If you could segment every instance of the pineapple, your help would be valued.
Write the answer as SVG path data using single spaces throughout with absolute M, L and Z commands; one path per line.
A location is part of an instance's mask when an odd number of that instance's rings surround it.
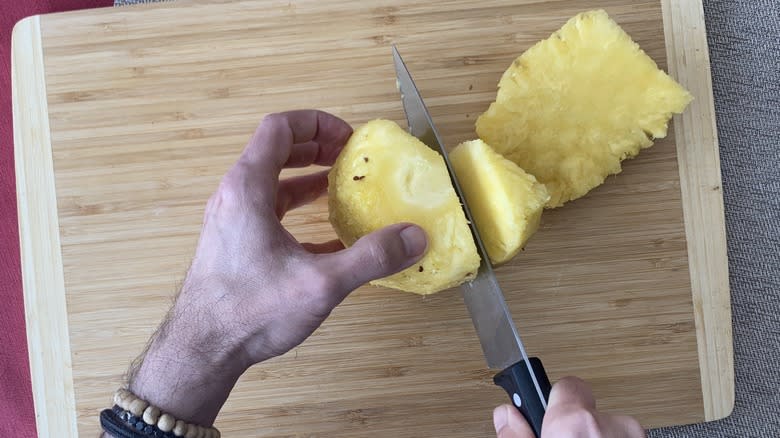
M 329 204 L 330 220 L 338 236 L 347 247 L 362 236 L 393 223 L 410 222 L 421 226 L 428 235 L 428 249 L 426 255 L 416 264 L 399 273 L 373 282 L 375 284 L 421 294 L 429 294 L 457 285 L 475 277 L 480 261 L 465 215 L 453 187 L 442 157 L 393 122 L 385 120 L 374 120 L 356 130 L 340 154 L 329 175 Z
M 511 161 L 501 156 L 480 139 L 459 144 L 449 155 L 450 160 L 490 258 L 493 264 L 501 264 L 513 258 L 537 230 L 544 205 L 550 198 L 545 187 Z
M 636 156 L 640 150 L 652 146 L 653 139 L 667 136 L 667 123 L 674 113 L 681 113 L 693 97 L 659 68 L 603 10 L 579 13 L 547 39 L 538 43 L 517 58 L 501 78 L 496 100 L 477 120 L 476 127 L 479 137 L 545 184 L 551 195 L 546 207 L 553 208 L 583 196 L 604 181 L 607 176 L 621 172 L 621 160 Z

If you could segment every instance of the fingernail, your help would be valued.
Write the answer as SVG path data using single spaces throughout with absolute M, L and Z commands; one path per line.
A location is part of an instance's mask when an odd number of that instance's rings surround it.
M 507 406 L 502 405 L 494 409 L 493 416 L 494 427 L 497 434 L 507 425 L 508 421 L 508 417 Z
M 427 241 L 425 233 L 420 227 L 411 225 L 400 231 L 400 236 L 404 244 L 406 257 L 416 257 L 422 254 L 425 250 L 427 246 Z

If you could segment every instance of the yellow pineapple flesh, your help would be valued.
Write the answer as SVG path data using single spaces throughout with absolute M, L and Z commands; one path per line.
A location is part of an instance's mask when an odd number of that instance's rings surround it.
M 545 203 L 550 199 L 545 187 L 532 176 L 525 172 L 514 163 L 501 156 L 480 139 L 459 144 L 449 155 L 451 163 L 489 256 L 493 264 L 501 264 L 511 259 L 523 248 L 527 241 L 537 230 Z
M 421 294 L 428 294 L 458 285 L 475 277 L 480 261 L 465 215 L 452 185 L 443 158 L 393 122 L 385 120 L 374 120 L 357 129 L 340 154 L 329 175 L 329 206 L 330 220 L 340 240 L 348 247 L 361 237 L 390 224 L 408 222 L 422 226 L 428 237 L 428 249 L 421 261 L 399 273 L 373 282 L 375 284 Z
M 674 113 L 681 113 L 692 98 L 687 91 L 660 69 L 602 9 L 578 14 L 547 39 L 538 43 L 517 58 L 501 78 L 496 100 L 477 120 L 476 127 L 479 137 L 547 186 L 551 196 L 546 207 L 553 208 L 583 196 L 604 181 L 607 176 L 621 172 L 621 161 L 637 155 L 641 149 L 651 147 L 653 139 L 667 136 L 667 123 Z

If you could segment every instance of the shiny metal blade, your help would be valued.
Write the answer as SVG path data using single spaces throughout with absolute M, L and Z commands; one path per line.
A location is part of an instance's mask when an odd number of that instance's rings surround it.
M 488 257 L 485 247 L 474 222 L 469 208 L 440 137 L 418 90 L 397 49 L 394 45 L 392 49 L 397 79 L 397 84 L 407 119 L 409 132 L 443 157 L 454 189 L 463 207 L 481 262 L 476 278 L 461 286 L 462 295 L 471 317 L 480 341 L 489 368 L 506 368 L 522 360 L 528 369 L 542 404 L 546 410 L 546 401 L 510 313 Z
M 469 310 L 481 343 L 489 368 L 505 368 L 521 360 L 527 360 L 527 354 L 513 322 L 499 285 L 494 274 L 486 251 L 450 162 L 446 151 L 419 92 L 397 49 L 393 46 L 393 54 L 397 77 L 397 83 L 406 115 L 410 133 L 441 154 L 445 162 L 456 192 L 463 206 L 481 261 L 480 267 L 476 278 L 461 287 L 464 300 Z
M 446 157 L 446 152 L 426 107 L 412 78 L 395 46 L 392 47 L 397 79 L 397 87 L 400 93 L 402 102 L 407 120 L 408 128 L 409 133 L 419 139 L 428 146 Z M 449 169 L 449 161 L 446 159 L 448 166 Z
M 503 369 L 527 358 L 523 345 L 504 300 L 502 292 L 494 274 L 490 271 L 489 264 L 482 261 L 478 274 L 472 281 L 464 283 L 461 287 L 462 296 L 468 309 L 480 341 L 488 367 L 495 369 Z

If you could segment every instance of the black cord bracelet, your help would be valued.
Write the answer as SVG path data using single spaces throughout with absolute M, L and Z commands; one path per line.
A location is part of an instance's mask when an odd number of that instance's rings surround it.
M 103 429 L 108 433 L 117 438 L 178 438 L 171 432 L 164 432 L 155 426 L 151 425 L 145 423 L 142 418 L 134 416 L 129 412 L 116 405 L 111 409 L 106 409 L 101 412 L 100 417 L 100 422 Z

